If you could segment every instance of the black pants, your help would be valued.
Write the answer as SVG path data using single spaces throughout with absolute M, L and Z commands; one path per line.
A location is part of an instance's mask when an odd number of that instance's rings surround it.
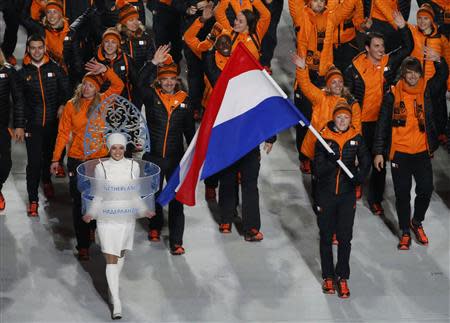
M 67 164 L 68 171 L 69 175 L 69 185 L 70 193 L 72 200 L 72 212 L 73 222 L 77 243 L 77 249 L 84 248 L 89 248 L 91 243 L 90 238 L 90 230 L 95 227 L 95 222 L 85 223 L 82 219 L 82 209 L 81 194 L 77 187 L 77 174 L 76 169 L 83 161 L 68 157 Z
M 352 234 L 355 212 L 355 207 L 356 199 L 354 191 L 336 195 L 332 193 L 322 191 L 317 193 L 317 201 L 320 208 L 317 217 L 317 222 L 319 227 L 320 237 L 320 251 L 322 274 L 322 278 L 333 278 L 336 276 L 344 279 L 348 279 L 350 274 L 349 259 L 350 258 Z M 332 242 L 332 236 L 335 232 L 338 242 L 339 240 L 336 268 L 333 263 Z
M 0 193 L 4 183 L 5 183 L 9 175 L 12 166 L 11 153 L 11 138 L 7 128 L 0 128 Z
M 271 61 L 274 55 L 274 51 L 276 47 L 277 43 L 277 29 L 283 9 L 284 0 L 273 0 L 270 4 L 266 5 L 271 13 L 271 20 L 267 32 L 263 38 L 261 45 L 261 54 L 260 61 L 263 66 L 271 67 Z
M 294 92 L 294 104 L 305 117 L 309 120 L 311 120 L 312 114 L 312 104 L 302 92 L 298 86 Z M 304 139 L 308 130 L 308 127 L 302 127 L 299 123 L 296 127 L 296 145 L 298 152 L 299 156 L 299 160 L 303 161 L 309 159 L 301 153 L 301 147 Z M 319 77 L 318 72 L 310 70 L 309 73 L 310 79 L 313 84 L 318 87 L 322 87 L 324 85 L 324 81 L 323 77 Z
M 27 163 L 26 172 L 27 190 L 30 202 L 33 201 L 38 201 L 38 193 L 39 183 L 41 179 L 45 183 L 51 182 L 50 166 L 57 133 L 57 124 L 46 124 L 44 127 L 35 125 L 27 127 L 25 137 L 27 153 Z
M 203 77 L 204 73 L 203 69 L 202 62 L 186 45 L 184 49 L 185 56 L 188 69 L 187 78 L 189 90 L 189 94 L 190 104 L 193 110 L 200 112 L 202 112 L 202 104 L 203 94 L 205 87 L 204 79 Z
M 372 166 L 371 174 L 369 180 L 369 190 L 367 198 L 370 205 L 374 203 L 380 203 L 383 199 L 384 191 L 385 187 L 386 171 L 384 166 L 380 172 Z M 375 134 L 376 122 L 362 122 L 362 132 L 364 140 L 370 152 L 372 151 L 374 135 Z
M 3 8 L 0 8 L 3 13 L 3 18 L 5 22 L 6 27 L 4 35 L 3 44 L 2 42 L 1 48 L 6 58 L 10 57 L 13 53 L 15 49 L 17 42 L 17 36 L 19 24 L 19 9 L 15 7 L 18 5 L 12 2 L 14 1 L 5 1 Z
M 431 161 L 427 152 L 415 154 L 411 154 L 396 152 L 391 163 L 391 168 L 395 194 L 396 198 L 396 209 L 399 222 L 399 226 L 402 231 L 408 231 L 411 214 L 410 200 L 411 200 L 410 192 L 412 185 L 412 180 L 413 176 L 416 183 L 413 220 L 417 223 L 421 223 L 425 219 L 425 214 L 428 208 L 433 190 L 433 175 Z
M 215 174 L 211 176 L 210 176 L 204 180 L 205 186 L 216 188 L 218 187 L 219 183 L 220 173 L 216 174 Z
M 157 49 L 160 45 L 171 44 L 171 48 L 170 53 L 175 63 L 179 63 L 182 58 L 182 46 L 181 23 L 181 15 L 176 11 L 172 8 L 168 6 L 159 5 L 153 13 L 153 30 L 155 37 L 155 44 Z
M 221 223 L 232 223 L 232 218 L 236 209 L 237 201 L 236 193 L 238 184 L 236 180 L 238 171 L 241 175 L 242 205 L 242 214 L 243 230 L 246 232 L 253 228 L 259 230 L 261 226 L 259 202 L 258 180 L 260 165 L 260 152 L 258 147 L 250 152 L 232 165 L 225 169 L 220 174 L 219 199 L 219 205 L 221 212 Z
M 171 248 L 176 244 L 183 245 L 183 238 L 185 222 L 185 216 L 183 210 L 183 204 L 175 199 L 173 199 L 169 204 L 168 224 L 169 228 L 169 240 Z M 157 198 L 162 189 L 164 179 L 169 180 L 172 174 L 179 164 L 179 159 L 163 158 L 146 154 L 143 157 L 144 160 L 154 163 L 161 168 L 160 179 L 160 190 L 156 195 Z M 163 207 L 156 203 L 156 215 L 149 220 L 149 230 L 155 229 L 160 231 L 164 225 Z
M 334 47 L 333 51 L 334 63 L 337 68 L 343 73 L 346 69 L 352 62 L 353 58 L 360 53 L 355 37 L 352 41 L 342 44 L 337 47 Z

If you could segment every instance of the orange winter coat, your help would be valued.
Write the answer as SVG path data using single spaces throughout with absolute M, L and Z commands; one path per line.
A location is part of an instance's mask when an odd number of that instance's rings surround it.
M 197 38 L 197 34 L 204 25 L 198 17 L 189 27 L 185 32 L 183 36 L 184 41 L 197 57 L 201 59 L 202 53 L 208 50 L 213 46 L 214 46 L 214 42 L 208 38 L 202 41 Z
M 210 49 L 214 46 L 214 42 L 208 38 L 202 41 L 197 38 L 198 33 L 204 24 L 203 24 L 198 17 L 185 32 L 183 38 L 185 42 L 188 46 L 199 59 L 203 58 L 202 57 L 202 53 Z M 210 96 L 212 91 L 212 87 L 207 77 L 205 75 L 204 79 L 205 83 L 205 88 L 202 101 L 202 105 L 206 107 Z M 222 56 L 216 49 L 215 54 L 215 62 L 218 68 L 222 71 L 229 57 Z
M 69 26 L 67 19 L 64 19 L 64 24 L 62 29 L 56 30 L 49 27 L 45 27 L 45 44 L 47 48 L 49 54 L 56 62 L 62 66 L 64 66 L 64 56 L 63 58 L 64 40 L 66 39 L 67 35 L 70 31 Z
M 327 10 L 321 13 L 317 14 L 309 7 L 305 7 L 303 23 L 300 26 L 300 30 L 297 36 L 297 49 L 299 57 L 305 57 L 308 67 L 313 70 L 318 71 L 319 68 L 320 56 L 323 46 L 327 24 L 328 15 L 329 11 Z
M 44 1 L 40 0 L 33 0 L 31 4 L 30 11 L 30 15 L 32 19 L 39 22 L 45 13 L 45 6 L 46 8 L 45 0 Z
M 352 41 L 356 36 L 356 29 L 360 29 L 361 24 L 364 22 L 364 12 L 362 0 L 328 0 L 328 8 L 330 11 L 329 18 L 332 22 L 335 28 L 333 38 L 333 44 L 338 45 Z
M 325 127 L 328 122 L 333 119 L 333 112 L 337 102 L 341 97 L 339 96 L 329 95 L 312 84 L 309 78 L 309 74 L 308 69 L 301 69 L 297 68 L 297 80 L 299 80 L 299 84 L 302 91 L 311 103 L 313 112 L 312 111 L 311 124 L 318 131 Z M 301 147 L 301 152 L 310 159 L 314 159 L 314 149 L 317 138 L 308 130 Z M 352 125 L 358 133 L 361 133 L 361 110 L 359 105 L 355 99 L 354 102 L 349 102 L 352 110 Z
M 372 0 L 371 17 L 369 18 L 376 19 L 382 21 L 388 22 L 391 25 L 396 29 L 398 28 L 394 21 L 393 16 L 393 12 L 398 9 L 398 0 Z
M 435 67 L 433 61 L 424 61 L 424 55 L 423 51 L 425 46 L 430 47 L 438 53 L 440 54 L 440 56 L 445 58 L 446 62 L 450 62 L 450 44 L 446 37 L 442 35 L 437 32 L 437 26 L 433 25 L 433 30 L 432 34 L 427 36 L 422 32 L 420 31 L 418 27 L 414 25 L 408 24 L 408 26 L 411 31 L 413 37 L 414 43 L 414 47 L 411 56 L 415 57 L 422 63 L 422 67 L 424 72 L 424 77 L 426 81 L 427 81 L 433 77 L 435 73 Z M 448 90 L 450 90 L 450 77 L 447 83 Z M 449 73 L 450 71 L 450 64 L 449 66 Z
M 414 89 L 409 88 L 405 81 L 400 81 L 394 86 L 392 86 L 391 90 L 394 95 L 395 100 L 394 107 L 394 120 L 396 115 L 395 110 L 396 107 L 401 106 L 400 112 L 401 118 L 405 120 L 405 125 L 401 127 L 392 127 L 392 132 L 391 147 L 389 157 L 391 161 L 394 157 L 395 152 L 401 152 L 411 154 L 415 154 L 426 151 L 429 151 L 426 129 L 420 130 L 420 123 L 419 119 L 423 117 L 423 123 L 425 127 L 425 114 L 424 110 L 425 106 L 424 101 L 426 82 L 422 79 Z
M 358 29 L 364 20 L 363 6 L 361 0 L 329 0 L 328 5 L 329 9 L 325 35 L 325 38 L 323 42 L 323 49 L 320 54 L 319 75 L 324 75 L 334 61 L 333 50 L 333 46 L 338 46 L 343 43 L 346 43 L 352 40 L 356 37 L 356 30 L 355 25 Z
M 234 50 L 239 42 L 242 42 L 258 61 L 260 57 L 260 49 L 262 40 L 268 29 L 271 20 L 271 16 L 270 12 L 262 2 L 261 0 L 254 0 L 252 4 L 254 9 L 258 10 L 259 16 L 256 28 L 256 34 L 251 34 L 247 32 L 239 33 L 231 33 L 232 43 L 232 50 Z M 232 0 L 220 0 L 215 10 L 215 15 L 216 21 L 220 23 L 225 30 L 233 30 L 231 25 L 226 15 L 226 9 Z M 232 10 L 236 10 L 234 6 Z
M 289 12 L 293 22 L 294 27 L 297 31 L 299 30 L 302 23 L 305 7 L 305 0 L 288 0 L 288 2 Z
M 364 96 L 362 106 L 361 122 L 376 122 L 380 111 L 384 92 L 384 85 L 385 81 L 384 74 L 385 69 L 388 63 L 389 55 L 384 55 L 379 65 L 375 65 L 368 59 L 366 54 L 362 53 L 353 60 L 353 63 L 356 69 L 362 78 L 365 86 Z
M 54 151 L 52 161 L 58 161 L 66 145 L 69 144 L 68 157 L 74 158 L 80 160 L 85 160 L 84 150 L 85 132 L 88 119 L 87 112 L 92 100 L 85 99 L 81 99 L 81 107 L 77 112 L 72 100 L 68 101 L 63 111 L 59 124 L 57 137 Z M 108 68 L 104 75 L 111 83 L 111 86 L 103 93 L 101 93 L 101 102 L 114 93 L 120 95 L 124 87 L 124 84 L 120 78 L 115 74 L 113 70 Z M 89 158 L 98 158 L 106 156 L 109 153 L 105 146 L 100 150 Z M 69 140 L 71 136 L 73 140 Z

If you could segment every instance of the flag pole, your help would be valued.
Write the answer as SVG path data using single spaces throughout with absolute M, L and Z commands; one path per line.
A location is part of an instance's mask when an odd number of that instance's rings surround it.
M 335 155 L 335 154 L 331 148 L 317 131 L 309 122 L 308 127 L 308 128 L 325 148 L 326 149 L 328 153 Z M 283 98 L 287 99 L 287 95 L 275 81 L 268 73 L 265 69 L 262 69 L 263 74 L 266 78 L 277 90 Z M 351 179 L 355 177 L 354 176 L 348 168 L 342 161 L 343 160 L 337 159 L 337 163 Z M 306 126 L 305 122 L 302 120 L 300 120 L 299 123 L 302 127 Z M 293 107 L 296 109 L 298 108 Z

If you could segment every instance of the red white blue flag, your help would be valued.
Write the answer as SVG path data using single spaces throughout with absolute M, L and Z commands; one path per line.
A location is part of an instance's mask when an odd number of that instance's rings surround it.
M 194 206 L 197 182 L 208 177 L 231 165 L 252 150 L 262 142 L 285 129 L 301 122 L 309 127 L 309 122 L 290 101 L 285 94 L 241 42 L 235 49 L 223 70 L 213 90 L 200 126 L 178 167 L 159 196 L 157 202 L 161 205 L 166 205 L 174 198 L 184 204 Z

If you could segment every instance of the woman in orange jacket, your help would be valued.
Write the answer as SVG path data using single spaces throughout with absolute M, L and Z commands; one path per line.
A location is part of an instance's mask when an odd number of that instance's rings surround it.
M 414 46 L 411 56 L 417 58 L 421 63 L 425 81 L 429 80 L 434 76 L 436 72 L 433 60 L 429 58 L 433 56 L 439 56 L 445 58 L 446 62 L 450 62 L 450 44 L 447 38 L 439 33 L 437 25 L 433 21 L 435 17 L 435 13 L 430 5 L 425 3 L 421 6 L 417 12 L 417 25 L 407 24 L 413 36 Z M 442 84 L 438 92 L 432 94 L 433 105 L 437 106 L 446 107 L 446 92 L 450 90 L 450 76 L 446 83 Z M 445 133 L 447 114 L 446 109 L 442 108 L 438 110 L 446 113 L 441 116 L 437 116 L 437 125 L 439 129 L 439 140 L 445 143 L 447 139 Z
M 307 98 L 313 105 L 312 111 L 311 124 L 317 129 L 323 128 L 330 119 L 336 102 L 339 98 L 344 97 L 351 105 L 353 114 L 352 123 L 359 133 L 361 130 L 361 111 L 360 106 L 343 84 L 343 77 L 341 71 L 332 66 L 328 71 L 325 78 L 326 82 L 326 86 L 324 90 L 319 89 L 311 82 L 305 59 L 295 55 L 293 59 L 294 64 L 298 67 L 296 73 L 300 88 Z M 300 142 L 298 147 L 301 151 L 303 158 L 304 169 L 302 170 L 305 174 L 310 172 L 310 162 L 314 157 L 314 145 L 316 140 L 313 134 L 308 131 L 304 139 Z
M 98 104 L 113 94 L 120 94 L 124 88 L 124 84 L 120 78 L 115 74 L 113 70 L 93 60 L 86 64 L 86 68 L 89 72 L 84 77 L 82 82 L 76 89 L 73 98 L 68 101 L 63 111 L 59 124 L 57 137 L 51 165 L 51 172 L 55 173 L 57 169 L 62 152 L 67 145 L 69 145 L 67 166 L 69 173 L 69 185 L 73 203 L 72 214 L 77 242 L 78 256 L 79 260 L 89 260 L 90 232 L 90 225 L 86 224 L 82 219 L 81 206 L 81 195 L 77 187 L 77 181 L 76 168 L 87 159 L 84 153 L 85 130 L 89 117 Z M 99 151 L 88 157 L 92 159 L 104 157 L 108 155 L 108 150 L 103 146 Z M 103 93 L 99 92 L 104 80 L 103 77 L 111 82 L 110 87 Z
M 297 35 L 297 54 L 301 57 L 305 57 L 310 79 L 315 86 L 321 87 L 325 85 L 323 77 L 327 70 L 333 63 L 333 35 L 334 27 L 339 25 L 340 21 L 351 17 L 355 9 L 355 0 L 346 0 L 338 5 L 335 1 L 330 3 L 332 10 L 327 9 L 327 0 L 312 0 L 300 11 L 297 7 L 296 14 L 295 24 L 299 24 L 299 31 Z M 299 81 L 297 80 L 294 86 L 295 95 L 294 100 L 295 104 L 308 120 L 311 118 L 312 110 L 311 103 L 298 85 Z M 306 129 L 298 125 L 296 135 L 296 139 L 299 149 L 306 134 Z M 310 172 L 308 165 L 304 164 L 305 157 L 299 152 L 300 168 L 305 174 Z M 324 51 L 324 43 L 327 29 L 330 31 L 328 51 Z
M 215 18 L 224 29 L 231 34 L 232 42 L 232 49 L 234 49 L 239 42 L 243 42 L 256 59 L 260 59 L 261 42 L 268 29 L 271 18 L 270 11 L 265 6 L 261 0 L 255 0 L 252 2 L 253 8 L 257 10 L 259 14 L 259 18 L 256 17 L 255 13 L 246 6 L 242 6 L 243 9 L 237 8 L 235 3 L 230 0 L 220 0 L 215 10 Z M 237 15 L 232 27 L 226 15 L 226 9 L 230 3 Z

